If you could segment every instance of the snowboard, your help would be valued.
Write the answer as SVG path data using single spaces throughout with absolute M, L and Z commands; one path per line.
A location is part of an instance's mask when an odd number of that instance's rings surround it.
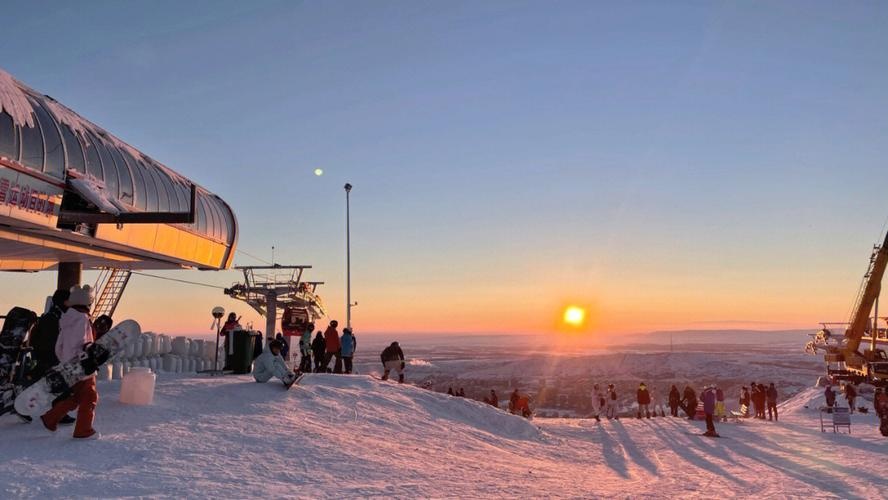
M 20 361 L 22 350 L 22 344 L 26 335 L 37 321 L 37 315 L 32 311 L 19 307 L 13 307 L 6 316 L 0 335 L 0 416 L 12 410 L 14 400 L 20 389 L 16 375 L 16 366 Z
M 92 374 L 111 357 L 125 349 L 127 344 L 139 338 L 141 331 L 139 324 L 133 320 L 125 320 L 117 325 L 95 342 L 88 345 L 78 359 L 57 365 L 51 369 L 39 380 L 24 390 L 16 397 L 14 405 L 17 413 L 28 416 L 37 417 L 47 412 L 52 406 L 53 401 L 68 392 L 72 386 Z
M 294 372 L 293 374 L 294 376 L 292 380 L 288 382 L 283 383 L 288 391 L 293 385 L 298 385 L 304 377 L 306 373 L 299 373 L 298 375 Z

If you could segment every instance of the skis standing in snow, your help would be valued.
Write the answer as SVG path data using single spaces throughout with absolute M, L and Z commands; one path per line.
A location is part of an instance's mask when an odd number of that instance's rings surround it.
M 396 340 L 383 350 L 381 354 L 381 359 L 384 369 L 382 380 L 387 380 L 391 371 L 394 370 L 398 372 L 399 378 L 399 383 L 403 383 L 404 381 L 405 358 L 402 350 Z
M 58 360 L 63 363 L 78 359 L 86 346 L 95 341 L 93 327 L 89 319 L 89 309 L 94 299 L 91 287 L 87 285 L 82 287 L 74 285 L 70 291 L 67 310 L 61 315 L 59 322 L 59 334 L 55 346 L 55 354 Z M 50 410 L 40 417 L 44 426 L 53 433 L 70 411 L 77 409 L 77 416 L 73 437 L 83 439 L 94 437 L 96 432 L 92 425 L 98 400 L 95 374 L 91 374 L 71 387 L 70 396 L 56 402 Z

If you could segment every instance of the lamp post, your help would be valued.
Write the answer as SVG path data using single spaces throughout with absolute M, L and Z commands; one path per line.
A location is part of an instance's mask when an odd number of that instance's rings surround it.
M 347 240 L 346 244 L 347 256 L 347 312 L 346 324 L 347 328 L 351 328 L 351 306 L 352 308 L 350 290 L 350 201 L 349 197 L 352 186 L 350 183 L 346 183 L 344 187 L 346 194 L 346 234 Z

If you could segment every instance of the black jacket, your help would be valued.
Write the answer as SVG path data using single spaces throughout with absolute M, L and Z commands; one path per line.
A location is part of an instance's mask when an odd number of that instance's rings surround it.
M 322 335 L 317 335 L 313 342 L 312 341 L 311 347 L 313 354 L 317 357 L 323 356 L 325 352 L 326 348 L 326 342 Z
M 30 344 L 33 349 L 32 355 L 39 364 L 45 367 L 52 367 L 60 363 L 55 354 L 55 346 L 59 335 L 60 327 L 60 318 L 63 313 L 61 308 L 53 304 L 48 312 L 44 313 L 38 320 L 37 323 L 30 336 Z
M 405 360 L 403 352 L 399 346 L 394 345 L 390 345 L 382 351 L 381 356 L 381 360 L 383 364 L 388 361 L 401 360 Z
M 681 395 L 677 388 L 673 387 L 669 394 L 669 404 L 672 406 L 676 406 L 680 404 L 681 399 Z

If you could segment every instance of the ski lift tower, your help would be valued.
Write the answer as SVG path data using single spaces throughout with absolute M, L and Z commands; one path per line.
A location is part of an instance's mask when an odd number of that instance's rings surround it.
M 244 282 L 225 289 L 224 293 L 232 298 L 245 302 L 266 318 L 265 334 L 267 339 L 273 339 L 276 331 L 276 325 L 282 311 L 291 306 L 307 310 L 311 318 L 317 318 L 327 315 L 320 297 L 316 293 L 317 287 L 325 283 L 314 281 L 302 281 L 303 271 L 312 267 L 305 265 L 288 265 L 274 264 L 269 266 L 242 266 L 234 268 L 242 271 L 244 275 Z

